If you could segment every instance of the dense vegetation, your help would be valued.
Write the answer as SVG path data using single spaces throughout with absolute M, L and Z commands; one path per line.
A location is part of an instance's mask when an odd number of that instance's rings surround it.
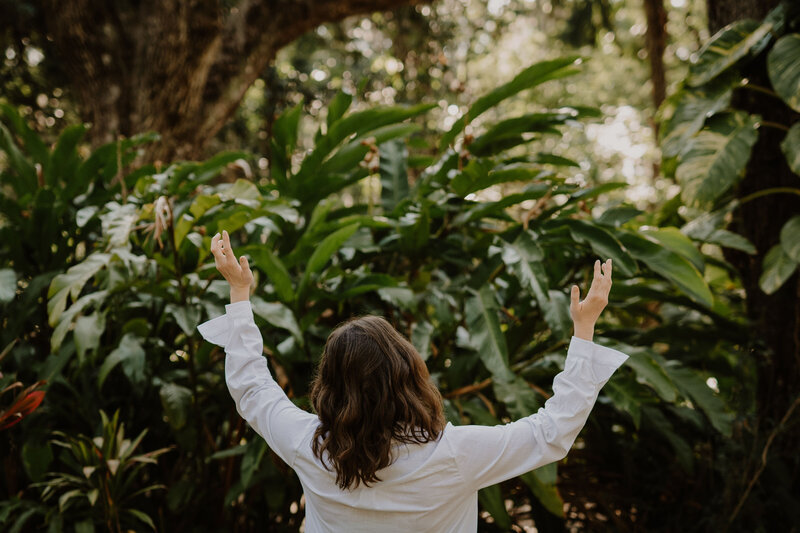
M 512 80 L 481 95 L 443 133 L 420 126 L 434 105 L 356 106 L 350 93 L 338 90 L 324 109 L 324 122 L 304 141 L 303 104 L 288 108 L 270 125 L 268 178 L 257 178 L 258 154 L 224 151 L 204 161 L 144 164 L 137 156 L 160 139 L 154 134 L 136 135 L 86 150 L 86 125 L 68 125 L 50 147 L 11 104 L 0 107 L 0 212 L 0 370 L 0 443 L 4 469 L 0 522 L 4 530 L 297 531 L 303 516 L 300 484 L 236 414 L 223 380 L 224 352 L 200 339 L 196 324 L 222 313 L 228 293 L 209 256 L 210 237 L 225 228 L 232 233 L 237 253 L 247 254 L 258 278 L 252 301 L 274 375 L 293 400 L 307 409 L 307 386 L 326 336 L 340 320 L 358 313 L 385 315 L 421 352 L 443 394 L 448 418 L 453 423 L 497 424 L 529 414 L 541 406 L 564 359 L 570 328 L 567 287 L 582 284 L 595 257 L 613 258 L 616 273 L 611 302 L 598 328 L 598 341 L 632 355 L 607 385 L 578 443 L 566 460 L 480 492 L 483 530 L 504 530 L 535 522 L 539 531 L 564 531 L 565 525 L 592 530 L 787 530 L 798 522 L 796 459 L 789 451 L 796 432 L 796 399 L 762 405 L 765 371 L 791 355 L 772 352 L 753 330 L 752 290 L 743 291 L 735 254 L 756 259 L 762 293 L 774 294 L 797 285 L 800 243 L 800 210 L 780 221 L 781 230 L 767 251 L 736 231 L 739 207 L 772 195 L 799 196 L 800 186 L 764 187 L 741 198 L 740 184 L 759 138 L 780 151 L 780 163 L 800 175 L 800 16 L 781 5 L 761 21 L 742 21 L 720 31 L 705 44 L 685 83 L 661 108 L 662 169 L 680 185 L 681 194 L 646 212 L 625 201 L 623 181 L 578 181 L 570 172 L 581 164 L 551 149 L 563 136 L 603 117 L 599 110 L 561 97 L 554 106 L 515 106 L 524 90 L 540 91 L 587 68 L 579 57 L 552 58 L 523 68 Z M 744 90 L 783 105 L 779 120 L 763 120 L 739 105 Z M 768 85 L 756 87 L 742 79 L 746 69 L 764 69 Z M 778 144 L 762 130 L 781 131 Z

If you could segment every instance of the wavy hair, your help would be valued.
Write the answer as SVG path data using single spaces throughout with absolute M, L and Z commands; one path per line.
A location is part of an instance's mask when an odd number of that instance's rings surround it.
M 392 443 L 424 443 L 438 439 L 445 425 L 441 395 L 431 380 L 426 366 L 416 349 L 382 317 L 366 316 L 352 319 L 338 326 L 329 336 L 310 393 L 311 402 L 321 422 L 315 432 L 312 446 L 313 452 L 328 469 L 336 472 L 336 484 L 342 489 L 356 488 L 361 482 L 366 486 L 381 480 L 376 473 L 393 462 Z

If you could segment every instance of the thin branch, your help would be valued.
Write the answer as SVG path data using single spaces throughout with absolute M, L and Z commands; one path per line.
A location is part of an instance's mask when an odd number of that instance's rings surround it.
M 773 194 L 792 194 L 800 196 L 800 189 L 796 188 L 788 187 L 778 187 L 774 188 L 770 188 L 757 191 L 741 199 L 738 203 L 740 205 L 744 204 L 761 197 Z
M 782 430 L 794 411 L 800 404 L 800 396 L 798 396 L 788 409 L 778 425 L 769 436 L 761 455 L 762 462 L 760 466 L 753 476 L 731 515 L 728 521 L 727 529 L 729 529 L 744 504 L 767 464 L 768 451 L 777 435 Z

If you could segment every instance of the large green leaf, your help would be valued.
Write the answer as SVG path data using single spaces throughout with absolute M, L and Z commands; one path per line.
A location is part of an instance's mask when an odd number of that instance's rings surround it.
M 48 301 L 47 306 L 49 325 L 54 328 L 66 306 L 68 295 L 72 297 L 73 301 L 77 300 L 85 284 L 101 269 L 106 266 L 111 258 L 111 254 L 96 253 L 89 256 L 82 262 L 72 267 L 65 274 L 60 274 L 53 279 L 48 290 Z
M 800 262 L 800 214 L 789 219 L 783 226 L 780 233 L 780 242 L 784 252 L 792 259 L 797 262 Z
M 167 421 L 174 430 L 179 430 L 183 428 L 189 420 L 192 406 L 192 392 L 189 388 L 170 382 L 163 384 L 159 391 L 159 394 L 164 414 L 167 419 Z
M 675 107 L 671 116 L 664 124 L 660 132 L 661 139 L 661 146 L 664 157 L 673 157 L 679 155 L 690 143 L 690 139 L 701 130 L 707 118 L 727 107 L 729 104 L 733 88 L 738 79 L 736 75 L 725 75 L 717 78 L 708 84 L 695 88 L 684 88 L 668 101 L 675 102 Z
M 134 334 L 128 333 L 122 339 L 117 348 L 108 355 L 103 362 L 98 372 L 98 387 L 101 388 L 108 375 L 117 365 L 122 364 L 123 371 L 130 381 L 135 385 L 140 383 L 144 380 L 145 358 L 146 354 L 142 345 L 139 337 Z
M 505 141 L 518 139 L 523 142 L 522 134 L 539 132 L 543 133 L 550 132 L 559 133 L 557 129 L 553 129 L 554 126 L 564 124 L 567 120 L 574 119 L 578 115 L 577 111 L 558 113 L 534 113 L 503 120 L 493 126 L 485 133 L 474 140 L 467 148 L 473 154 L 481 156 L 491 155 L 505 149 Z M 499 144 L 499 150 L 492 149 Z
M 702 255 L 690 238 L 681 233 L 679 229 L 674 227 L 663 227 L 659 228 L 648 228 L 640 230 L 641 234 L 646 235 L 662 245 L 690 261 L 697 270 L 702 272 L 705 268 L 705 262 Z
M 488 512 L 494 520 L 498 528 L 502 531 L 511 531 L 512 521 L 510 516 L 506 508 L 503 496 L 499 485 L 494 485 L 481 489 L 478 493 L 478 498 L 482 508 Z
M 342 228 L 327 236 L 314 250 L 306 265 L 306 268 L 297 291 L 298 296 L 298 300 L 302 300 L 309 285 L 313 275 L 317 273 L 355 232 L 358 228 L 360 224 L 356 223 Z
M 796 111 L 800 112 L 800 34 L 795 33 L 781 37 L 770 51 L 767 58 L 768 73 L 774 89 L 788 105 Z
M 503 382 L 511 382 L 515 378 L 508 365 L 509 361 L 508 350 L 505 337 L 501 329 L 498 315 L 499 311 L 491 286 L 487 284 L 473 294 L 466 302 L 466 316 L 467 328 L 470 334 L 470 344 L 479 355 L 484 365 L 495 378 Z
M 641 351 L 630 351 L 630 356 L 626 364 L 633 369 L 637 376 L 637 381 L 644 383 L 652 387 L 663 400 L 670 403 L 675 401 L 677 397 L 678 391 L 675 385 L 659 362 L 652 354 Z
M 100 342 L 100 338 L 105 331 L 106 319 L 106 314 L 100 311 L 96 311 L 88 316 L 80 316 L 75 322 L 74 335 L 75 343 L 79 361 L 83 361 L 87 353 L 93 353 L 98 349 Z
M 690 147 L 683 157 L 676 171 L 676 177 L 682 188 L 681 196 L 687 205 L 705 206 L 716 200 L 738 181 L 749 159 L 751 150 L 758 137 L 756 129 L 757 118 L 746 113 L 736 112 L 719 114 L 711 118 L 705 128 L 693 138 Z
M 290 182 L 291 192 L 295 195 L 307 186 L 307 180 L 314 178 L 324 160 L 341 142 L 352 134 L 361 135 L 386 125 L 398 123 L 412 117 L 427 112 L 435 105 L 420 104 L 415 106 L 395 106 L 369 109 L 348 115 L 331 125 L 326 135 L 319 138 L 313 150 L 303 161 L 300 169 Z
M 713 427 L 723 435 L 727 437 L 731 437 L 733 417 L 723 402 L 711 389 L 703 378 L 694 371 L 686 367 L 665 365 L 665 370 L 681 392 L 690 397 L 694 405 L 700 409 L 707 416 Z
M 556 479 L 557 463 L 552 463 L 528 473 L 522 475 L 520 478 L 532 491 L 537 500 L 552 514 L 559 517 L 564 517 L 564 503 L 557 488 Z
M 759 285 L 765 293 L 771 294 L 777 291 L 791 276 L 796 270 L 799 263 L 790 257 L 786 252 L 781 244 L 777 244 L 770 249 L 765 256 L 763 261 L 762 274 L 759 279 Z
M 381 200 L 384 212 L 391 212 L 395 206 L 408 197 L 409 193 L 408 172 L 407 165 L 408 151 L 404 140 L 392 140 L 379 146 L 379 170 L 381 185 Z
M 267 302 L 259 297 L 255 296 L 251 298 L 254 313 L 265 320 L 273 326 L 289 331 L 296 340 L 299 346 L 304 346 L 304 338 L 293 312 L 284 304 L 277 302 Z
M 792 171 L 796 174 L 800 175 L 800 122 L 797 122 L 790 128 L 781 144 L 781 147 L 786 157 L 787 162 Z
M 291 278 L 287 270 L 282 261 L 265 246 L 260 245 L 245 248 L 245 250 L 248 256 L 252 257 L 253 262 L 256 267 L 264 271 L 281 301 L 285 303 L 291 303 L 294 299 L 294 289 Z
M 720 29 L 700 50 L 697 62 L 690 66 L 688 82 L 690 86 L 698 86 L 706 83 L 720 74 L 743 58 L 748 52 L 765 38 L 769 38 L 770 32 L 773 26 L 771 22 L 760 23 L 752 20 L 740 20 Z
M 459 173 L 450 181 L 450 185 L 456 194 L 464 196 L 497 184 L 520 181 L 531 181 L 552 176 L 552 172 L 523 163 L 517 163 L 493 169 L 485 160 L 474 159 Z
M 584 220 L 565 218 L 559 221 L 567 225 L 574 240 L 578 242 L 584 242 L 590 246 L 594 252 L 603 260 L 612 259 L 613 267 L 625 276 L 633 276 L 637 270 L 636 262 L 611 233 L 602 228 Z
M 577 70 L 570 67 L 578 61 L 578 56 L 571 56 L 537 63 L 525 69 L 509 82 L 493 90 L 489 93 L 479 98 L 470 108 L 465 115 L 455 122 L 451 129 L 441 137 L 439 150 L 443 150 L 454 141 L 456 137 L 464 128 L 470 122 L 489 109 L 495 106 L 502 101 L 522 91 L 533 87 L 547 81 L 560 78 L 574 74 Z
M 714 302 L 711 292 L 701 274 L 688 260 L 660 244 L 649 239 L 629 232 L 619 234 L 620 240 L 634 258 L 643 262 L 652 270 L 673 283 L 682 291 L 694 300 L 710 308 Z

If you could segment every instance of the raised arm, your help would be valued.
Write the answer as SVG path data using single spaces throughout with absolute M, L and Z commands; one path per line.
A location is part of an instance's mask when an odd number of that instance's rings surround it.
M 225 372 L 227 385 L 239 413 L 284 461 L 292 466 L 300 442 L 309 426 L 315 424 L 317 417 L 300 409 L 292 403 L 271 376 L 263 352 L 263 339 L 255 323 L 249 300 L 250 285 L 254 279 L 245 256 L 238 261 L 233 253 L 227 231 L 220 237 L 219 233 L 212 240 L 211 251 L 214 256 L 217 268 L 230 284 L 231 304 L 226 306 L 226 314 L 199 325 L 198 330 L 205 339 L 224 348 L 226 353 Z
M 509 424 L 496 426 L 462 426 L 451 428 L 449 438 L 459 471 L 465 479 L 465 490 L 475 490 L 506 480 L 563 458 L 571 447 L 584 425 L 602 387 L 616 370 L 627 358 L 626 354 L 591 343 L 595 323 L 607 302 L 611 284 L 611 260 L 602 265 L 596 261 L 593 282 L 586 299 L 580 302 L 577 287 L 572 288 L 571 312 L 575 327 L 575 334 L 570 344 L 564 370 L 554 378 L 553 395 L 537 413 Z

